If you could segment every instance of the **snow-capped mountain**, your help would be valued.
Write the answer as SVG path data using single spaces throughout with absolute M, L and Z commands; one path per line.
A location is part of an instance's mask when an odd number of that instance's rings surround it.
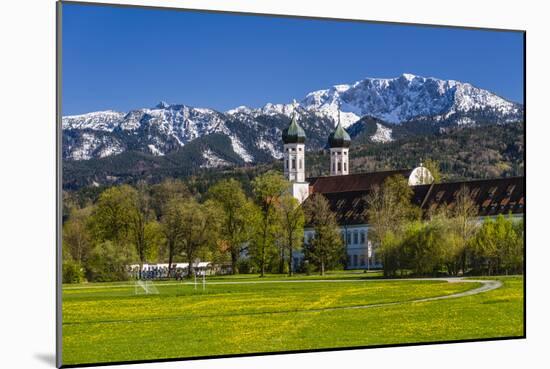
M 196 139 L 215 133 L 227 136 L 232 150 L 245 163 L 271 160 L 282 156 L 281 131 L 288 123 L 290 117 L 295 111 L 308 136 L 308 149 L 316 149 L 324 147 L 326 139 L 338 120 L 339 115 L 344 126 L 349 127 L 364 117 L 372 117 L 386 124 L 378 124 L 371 138 L 371 142 L 388 142 L 393 140 L 391 126 L 419 122 L 441 126 L 515 122 L 523 119 L 523 106 L 506 100 L 490 92 L 462 82 L 405 74 L 392 79 L 369 78 L 350 84 L 342 84 L 309 93 L 296 104 L 277 104 L 269 103 L 260 108 L 241 106 L 222 113 L 212 109 L 169 104 L 162 102 L 152 108 L 137 109 L 126 113 L 122 112 L 106 111 L 62 117 L 64 159 L 81 160 L 110 156 L 131 150 L 161 156 L 176 151 Z M 215 147 L 207 147 L 203 162 L 196 164 L 210 167 L 225 164 L 226 160 L 218 156 Z
M 325 90 L 311 92 L 299 103 L 309 110 L 313 110 L 337 119 L 339 105 L 341 110 L 342 122 L 345 126 L 349 126 L 364 116 L 371 116 L 389 123 L 397 124 L 419 118 L 429 118 L 436 121 L 447 120 L 457 116 L 480 110 L 493 111 L 496 123 L 519 120 L 523 111 L 520 105 L 506 100 L 488 91 L 475 87 L 470 84 L 456 81 L 422 77 L 409 74 L 404 74 L 399 77 L 390 79 L 370 78 L 346 85 L 337 85 Z

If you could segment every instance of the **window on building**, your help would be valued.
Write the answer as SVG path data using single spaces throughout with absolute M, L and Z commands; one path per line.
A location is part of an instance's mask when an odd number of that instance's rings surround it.
M 347 244 L 351 244 L 351 234 L 349 231 L 346 236 L 346 238 Z
M 302 150 L 301 146 L 298 150 L 301 152 Z
M 365 243 L 365 232 L 363 231 L 361 231 L 360 236 L 360 243 L 363 244 Z
M 338 162 L 338 171 L 339 171 L 343 170 L 341 168 L 341 162 Z
M 357 231 L 355 231 L 354 234 L 354 244 L 358 244 L 359 242 L 359 236 Z
M 365 256 L 363 255 L 361 255 L 360 260 L 360 265 L 363 266 L 365 265 Z
M 353 264 L 354 266 L 358 266 L 358 255 L 353 255 Z
M 345 151 L 344 150 L 343 155 L 347 155 L 347 151 Z
M 344 171 L 347 171 L 347 165 L 346 164 L 348 163 L 344 162 L 343 165 L 344 163 Z
M 291 169 L 296 169 L 296 160 L 294 157 L 291 162 Z

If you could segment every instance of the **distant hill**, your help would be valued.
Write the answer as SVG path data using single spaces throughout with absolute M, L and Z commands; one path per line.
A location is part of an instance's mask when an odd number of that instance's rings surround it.
M 422 160 L 431 159 L 439 161 L 445 180 L 504 177 L 524 174 L 524 123 L 506 124 L 488 124 L 476 126 L 453 126 L 433 128 L 431 123 L 408 123 L 397 126 L 391 126 L 375 118 L 365 118 L 348 128 L 353 139 L 350 151 L 350 167 L 352 172 L 362 172 L 416 167 Z M 207 187 L 208 182 L 225 176 L 238 177 L 248 180 L 258 173 L 271 169 L 282 169 L 281 161 L 267 157 L 259 163 L 247 162 L 233 150 L 232 141 L 228 136 L 218 133 L 211 133 L 194 140 L 175 151 L 162 156 L 136 151 L 126 151 L 120 154 L 86 160 L 65 160 L 63 166 L 63 187 L 69 191 L 90 186 L 102 186 L 124 183 L 134 183 L 140 179 L 153 183 L 158 182 L 167 177 L 183 178 L 194 182 L 199 191 Z M 311 176 L 328 175 L 329 158 L 326 149 L 319 147 L 308 152 L 306 156 L 306 175 Z M 392 140 L 378 140 L 375 134 L 379 129 L 378 125 L 392 128 Z

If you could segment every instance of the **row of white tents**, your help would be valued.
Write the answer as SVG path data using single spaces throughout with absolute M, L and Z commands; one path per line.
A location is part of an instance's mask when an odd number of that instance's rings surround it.
M 149 263 L 146 263 L 142 265 L 141 271 L 147 271 L 155 269 L 168 269 L 169 265 L 168 263 L 157 263 L 153 264 Z M 192 266 L 193 269 L 199 269 L 204 270 L 212 268 L 212 262 L 200 262 L 197 264 L 193 263 Z M 189 263 L 172 263 L 172 269 L 178 270 L 176 269 L 187 270 L 189 267 Z M 140 264 L 132 264 L 128 266 L 132 270 L 139 270 Z

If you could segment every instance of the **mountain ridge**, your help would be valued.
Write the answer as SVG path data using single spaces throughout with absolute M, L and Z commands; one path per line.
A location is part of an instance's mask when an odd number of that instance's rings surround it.
M 338 120 L 353 131 L 362 129 L 352 127 L 366 117 L 378 120 L 377 129 L 370 139 L 377 142 L 391 142 L 395 131 L 406 131 L 401 127 L 408 126 L 413 133 L 416 125 L 435 130 L 450 126 L 510 123 L 523 120 L 523 106 L 500 97 L 488 91 L 463 82 L 404 74 L 395 78 L 368 78 L 349 84 L 336 85 L 323 90 L 312 91 L 297 103 L 279 104 L 268 103 L 259 109 L 242 106 L 222 112 L 212 109 L 162 102 L 151 108 L 134 109 L 126 113 L 110 110 L 63 117 L 63 159 L 68 160 L 86 160 L 111 156 L 127 151 L 138 151 L 160 156 L 179 150 L 198 138 L 213 134 L 221 134 L 229 138 L 231 148 L 244 163 L 263 162 L 280 158 L 282 154 L 281 133 L 295 111 L 308 136 L 308 148 L 314 150 L 324 147 L 328 136 Z M 225 162 L 214 158 L 215 147 L 207 147 L 213 154 L 196 165 L 206 165 Z

